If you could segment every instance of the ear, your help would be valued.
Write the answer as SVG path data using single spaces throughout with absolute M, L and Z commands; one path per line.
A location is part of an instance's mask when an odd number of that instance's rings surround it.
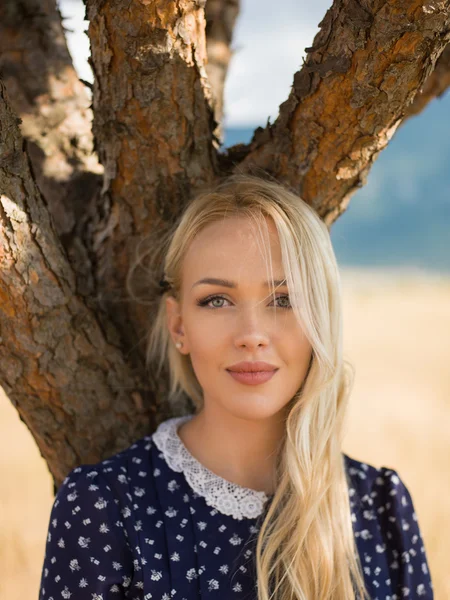
M 165 300 L 166 302 L 167 325 L 169 332 L 174 344 L 178 342 L 182 342 L 182 347 L 176 349 L 183 354 L 189 354 L 188 341 L 184 331 L 181 309 L 179 302 L 172 296 L 167 296 Z

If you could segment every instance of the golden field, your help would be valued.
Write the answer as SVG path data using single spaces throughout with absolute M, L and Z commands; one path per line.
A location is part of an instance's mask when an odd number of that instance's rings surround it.
M 450 552 L 450 370 L 450 278 L 370 271 L 343 270 L 345 356 L 356 368 L 356 378 L 349 411 L 348 430 L 343 450 L 351 456 L 374 465 L 394 468 L 407 486 L 412 496 L 424 540 L 437 600 L 450 600 L 449 556 Z M 49 516 L 53 500 L 51 478 L 29 432 L 5 397 L 0 393 L 0 572 L 0 598 L 7 600 L 37 600 Z

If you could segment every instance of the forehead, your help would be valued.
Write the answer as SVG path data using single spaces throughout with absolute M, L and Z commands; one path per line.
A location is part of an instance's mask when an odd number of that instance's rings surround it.
M 266 272 L 263 243 L 268 244 L 267 248 L 272 264 L 274 275 L 279 275 L 282 265 L 282 258 L 277 229 L 272 219 L 268 217 L 260 217 L 257 222 L 249 217 L 239 216 L 231 216 L 210 224 L 203 229 L 190 244 L 183 262 L 183 281 L 192 280 L 200 275 L 216 276 L 221 275 L 228 275 L 236 278 L 243 277 L 247 280 L 257 274 L 259 279 Z M 261 226 L 262 233 L 258 232 Z

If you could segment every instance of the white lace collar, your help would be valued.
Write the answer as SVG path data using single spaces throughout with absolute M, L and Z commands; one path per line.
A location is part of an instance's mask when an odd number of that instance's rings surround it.
M 271 497 L 262 491 L 258 491 L 238 485 L 224 479 L 208 469 L 194 457 L 189 452 L 177 432 L 179 426 L 194 415 L 186 415 L 184 416 L 171 418 L 161 423 L 153 434 L 152 438 L 157 447 L 161 452 L 168 465 L 172 470 L 183 473 L 188 483 L 195 493 L 203 497 L 208 505 L 216 509 L 223 514 L 231 516 L 239 520 L 246 518 L 256 518 L 263 512 L 265 503 Z

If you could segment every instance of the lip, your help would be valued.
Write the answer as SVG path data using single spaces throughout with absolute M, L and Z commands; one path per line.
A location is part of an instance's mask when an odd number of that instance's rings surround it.
M 243 361 L 230 366 L 226 370 L 234 372 L 268 372 L 278 370 L 277 366 L 261 361 Z
M 263 371 L 242 371 L 240 372 L 226 369 L 235 380 L 248 385 L 259 385 L 268 381 L 274 376 L 278 369 L 275 369 Z

